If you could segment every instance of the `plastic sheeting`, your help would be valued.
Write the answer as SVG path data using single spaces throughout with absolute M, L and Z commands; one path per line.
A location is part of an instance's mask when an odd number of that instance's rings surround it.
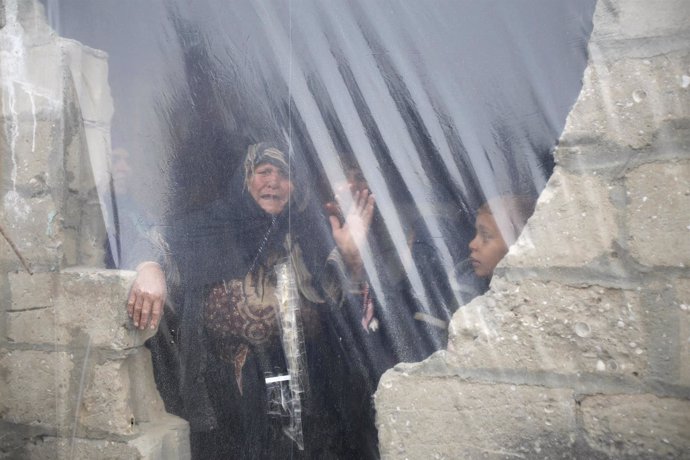
M 46 10 L 57 33 L 108 53 L 109 77 L 115 108 L 111 132 L 110 181 L 99 186 L 108 231 L 109 267 L 133 268 L 148 259 L 159 261 L 167 273 L 170 296 L 183 331 L 186 320 L 197 329 L 179 343 L 206 343 L 200 365 L 182 364 L 182 374 L 159 368 L 157 378 L 179 380 L 174 398 L 194 400 L 196 388 L 183 382 L 191 373 L 208 381 L 212 423 L 192 422 L 194 455 L 299 456 L 376 457 L 370 397 L 382 372 L 397 362 L 420 360 L 445 346 L 449 316 L 486 287 L 487 277 L 476 277 L 468 244 L 475 237 L 476 210 L 489 199 L 505 195 L 537 197 L 553 170 L 552 150 L 580 88 L 595 1 L 332 1 L 108 1 L 46 0 Z M 275 142 L 290 161 L 284 172 L 294 188 L 285 210 L 287 240 L 299 243 L 301 266 L 291 268 L 298 283 L 315 285 L 316 294 L 300 290 L 299 301 L 317 304 L 319 329 L 289 343 L 315 363 L 303 364 L 305 392 L 290 386 L 275 391 L 259 377 L 291 372 L 290 357 L 277 357 L 267 344 L 245 332 L 221 333 L 230 358 L 223 360 L 224 344 L 213 346 L 208 319 L 199 318 L 214 283 L 242 280 L 245 297 L 250 283 L 238 275 L 254 259 L 271 268 L 273 251 L 295 257 L 295 247 L 286 249 L 273 239 L 275 219 L 248 226 L 254 214 L 241 214 L 242 199 L 247 199 L 245 157 L 250 144 Z M 354 280 L 346 262 L 329 252 L 335 247 L 329 215 L 344 225 L 356 190 L 369 190 L 375 198 L 375 210 L 368 234 L 359 247 L 365 274 Z M 280 313 L 244 325 L 278 330 L 278 349 L 287 344 L 284 324 L 291 322 Z M 282 432 L 269 415 L 258 417 L 267 398 L 298 398 L 272 413 L 290 419 Z M 302 409 L 327 411 L 305 422 L 303 438 L 301 420 Z M 332 301 L 323 285 L 335 282 L 338 293 Z M 260 375 L 237 376 L 253 365 Z M 232 392 L 217 394 L 224 385 L 238 385 Z M 298 213 L 301 198 L 311 210 Z M 213 321 L 231 321 L 233 311 Z M 258 387 L 243 389 L 252 378 Z M 189 419 L 190 412 L 171 408 Z

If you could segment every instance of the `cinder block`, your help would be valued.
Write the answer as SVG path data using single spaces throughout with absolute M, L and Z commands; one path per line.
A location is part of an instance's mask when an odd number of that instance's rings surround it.
M 46 438 L 36 440 L 25 447 L 26 460 L 64 460 L 68 459 L 81 460 L 101 459 L 106 460 L 120 460 L 125 459 L 140 460 L 157 457 L 145 457 L 136 447 L 122 441 L 100 440 L 77 438 L 70 439 L 66 438 L 44 437 Z
M 24 454 L 22 458 L 33 460 L 43 460 L 66 459 L 75 460 L 110 459 L 115 460 L 130 459 L 153 460 L 188 460 L 191 456 L 189 442 L 189 430 L 187 422 L 177 417 L 163 413 L 155 423 L 142 424 L 140 434 L 126 441 L 120 440 L 104 440 L 90 439 L 78 437 L 72 438 L 44 437 L 40 439 L 35 439 L 24 447 Z
M 75 267 L 61 271 L 55 302 L 57 324 L 64 333 L 58 332 L 59 342 L 66 341 L 78 331 L 88 335 L 91 339 L 92 346 L 117 350 L 122 350 L 142 345 L 155 332 L 150 330 L 140 331 L 131 327 L 131 322 L 126 313 L 126 301 L 136 272 L 128 271 L 91 269 L 82 267 Z
M 558 167 L 540 196 L 535 213 L 531 218 L 519 239 L 501 263 L 503 265 L 518 267 L 581 267 L 602 256 L 608 257 L 612 250 L 612 243 L 618 235 L 616 217 L 618 212 L 609 200 L 609 191 L 606 182 L 594 176 L 581 176 L 568 174 Z
M 58 277 L 55 273 L 38 273 L 31 275 L 25 272 L 9 273 L 9 278 L 11 297 L 11 301 L 9 304 L 9 311 L 19 311 L 49 307 L 53 305 L 57 287 Z
M 675 301 L 671 307 L 677 315 L 678 339 L 677 347 L 678 353 L 676 362 L 678 366 L 678 383 L 686 386 L 690 386 L 690 280 L 684 279 L 682 280 L 677 280 L 675 285 L 676 291 L 676 296 Z
M 25 198 L 13 192 L 9 192 L 10 198 L 6 197 L 5 216 L 6 224 L 4 228 L 22 256 L 34 271 L 47 271 L 55 269 L 59 266 L 62 255 L 61 245 L 63 237 L 59 223 L 60 219 L 57 205 L 49 195 L 33 198 Z M 17 264 L 17 257 L 5 240 L 0 243 L 7 249 L 2 254 L 11 265 Z M 5 264 L 5 259 L 0 261 Z
M 59 161 L 59 158 L 52 158 L 56 151 L 60 151 L 62 146 L 62 131 L 59 112 L 49 119 L 32 119 L 26 120 L 20 119 L 16 127 L 16 135 L 10 131 L 8 135 L 8 150 L 6 154 L 11 165 L 16 168 L 16 175 L 10 184 L 28 198 L 32 179 L 39 177 L 46 177 L 47 173 L 51 172 L 51 161 Z M 57 179 L 50 174 L 50 180 Z M 17 111 L 17 116 L 23 113 Z M 9 122 L 5 119 L 6 127 Z M 9 173 L 6 180 L 10 179 Z
M 599 287 L 574 287 L 552 282 L 525 281 L 515 284 L 494 280 L 492 292 L 459 309 L 453 317 L 449 349 L 455 354 L 463 367 L 472 368 L 520 369 L 538 371 L 549 371 L 565 374 L 589 373 L 644 376 L 648 370 L 649 338 L 646 323 L 648 313 L 641 308 L 638 293 Z
M 686 458 L 690 448 L 690 401 L 668 398 L 661 398 L 651 395 L 601 395 L 586 397 L 581 404 L 583 425 L 586 438 L 592 447 L 607 454 L 612 458 Z
M 591 61 L 584 74 L 582 91 L 566 122 L 561 144 L 569 147 L 556 149 L 556 159 L 578 155 L 577 144 L 583 139 L 587 140 L 598 139 L 601 147 L 601 142 L 609 142 L 615 145 L 637 149 L 650 145 L 655 138 L 662 123 L 690 117 L 690 93 L 687 89 L 688 67 L 690 63 L 690 55 L 687 51 L 664 54 L 643 59 L 623 58 L 610 62 L 602 60 Z M 596 156 L 602 153 L 601 148 L 592 151 Z
M 9 311 L 6 315 L 6 338 L 9 342 L 25 344 L 47 344 L 54 343 L 56 339 L 55 310 L 51 307 L 40 308 L 40 309 L 25 311 Z
M 79 418 L 80 426 L 88 430 L 101 431 L 123 435 L 130 435 L 136 432 L 134 413 L 129 400 L 130 388 L 130 378 L 125 361 L 117 360 L 95 365 L 90 373 L 90 379 L 85 386 L 79 410 Z
M 85 383 L 79 410 L 79 433 L 83 435 L 88 432 L 105 432 L 122 436 L 129 436 L 139 433 L 144 423 L 157 423 L 166 416 L 163 403 L 155 386 L 151 365 L 150 353 L 143 347 L 122 360 L 111 360 L 100 363 L 95 363 L 89 371 Z
M 575 440 L 573 434 L 576 430 L 575 403 L 572 391 L 567 389 L 552 389 L 514 385 L 469 383 L 458 379 L 432 378 L 405 374 L 392 370 L 382 376 L 376 395 L 377 424 L 382 458 L 536 458 L 542 455 L 556 456 L 570 451 Z
M 77 41 L 61 38 L 58 41 L 64 61 L 70 72 L 77 92 L 78 100 L 83 119 L 88 122 L 109 125 L 114 109 L 108 81 L 108 56 L 106 52 L 87 47 Z
M 72 356 L 66 352 L 12 351 L 0 355 L 0 385 L 3 389 L 0 401 L 0 413 L 7 422 L 54 427 L 66 426 L 73 415 L 71 411 L 74 394 L 70 379 L 74 366 Z
M 630 172 L 626 179 L 629 202 L 626 215 L 627 226 L 629 230 L 629 241 L 631 254 L 643 265 L 656 266 L 690 267 L 690 202 L 690 161 L 677 162 L 653 163 L 641 166 Z
M 9 77 L 16 83 L 10 88 L 2 87 L 1 112 L 19 119 L 20 124 L 27 124 L 32 129 L 32 121 L 41 120 L 59 120 L 62 107 L 63 85 L 63 68 L 61 64 L 61 52 L 54 42 L 24 47 L 25 55 L 22 66 L 8 67 Z
M 690 15 L 690 8 L 687 2 L 680 0 L 628 0 L 612 2 L 598 2 L 594 17 L 595 26 L 592 35 L 592 41 L 612 39 L 620 40 L 625 39 L 648 38 L 654 38 L 686 32 L 690 30 L 688 22 Z
M 86 342 L 92 347 L 122 351 L 134 347 L 140 346 L 156 331 L 134 329 L 126 312 L 126 301 L 136 272 L 74 267 L 58 273 L 30 275 L 23 273 L 11 274 L 10 279 L 13 310 L 9 313 L 7 337 L 16 342 L 39 343 L 83 348 Z

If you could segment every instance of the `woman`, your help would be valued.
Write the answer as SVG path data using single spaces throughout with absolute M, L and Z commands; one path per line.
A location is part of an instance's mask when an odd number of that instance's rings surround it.
M 330 227 L 308 197 L 306 184 L 289 162 L 284 150 L 268 142 L 250 146 L 244 164 L 242 189 L 232 188 L 229 199 L 213 204 L 209 211 L 195 214 L 183 233 L 175 253 L 182 255 L 179 262 L 185 290 L 179 324 L 180 366 L 180 392 L 178 401 L 165 403 L 190 422 L 193 458 L 346 458 L 358 455 L 345 426 L 338 420 L 343 417 L 344 393 L 351 385 L 337 341 L 329 339 L 328 307 L 342 303 L 344 282 L 356 284 L 364 275 L 358 247 L 366 236 L 373 212 L 374 198 L 366 190 L 355 194 L 353 207 L 342 223 L 337 217 L 330 218 Z M 276 273 L 277 267 L 287 267 L 295 283 L 298 300 L 297 333 L 289 328 L 276 291 L 282 275 Z M 292 344 L 297 352 L 284 352 Z

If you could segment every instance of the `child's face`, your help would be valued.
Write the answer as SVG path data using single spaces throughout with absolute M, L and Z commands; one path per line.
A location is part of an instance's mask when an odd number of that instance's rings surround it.
M 469 243 L 471 261 L 475 274 L 480 277 L 490 277 L 499 261 L 508 253 L 508 247 L 499 230 L 493 215 L 489 213 L 482 212 L 478 214 L 475 225 L 476 231 L 476 237 Z

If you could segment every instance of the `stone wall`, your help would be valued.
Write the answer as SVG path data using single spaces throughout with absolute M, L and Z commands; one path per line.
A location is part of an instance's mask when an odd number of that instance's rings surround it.
M 135 458 L 155 459 L 188 458 L 189 452 L 187 423 L 166 414 L 153 382 L 150 357 L 143 345 L 146 336 L 131 328 L 123 305 L 134 273 L 85 268 L 102 266 L 105 232 L 96 187 L 95 171 L 105 172 L 113 107 L 107 80 L 107 54 L 58 37 L 48 26 L 40 3 L 27 0 L 0 0 L 0 194 L 3 200 L 0 210 L 0 299 L 0 458 L 52 459 Z
M 383 458 L 687 458 L 690 454 L 690 196 L 690 3 L 676 0 L 601 0 L 597 6 L 584 85 L 555 152 L 557 166 L 524 233 L 497 270 L 489 293 L 460 309 L 453 319 L 450 346 L 419 365 L 402 364 L 385 374 L 376 393 L 377 421 Z

